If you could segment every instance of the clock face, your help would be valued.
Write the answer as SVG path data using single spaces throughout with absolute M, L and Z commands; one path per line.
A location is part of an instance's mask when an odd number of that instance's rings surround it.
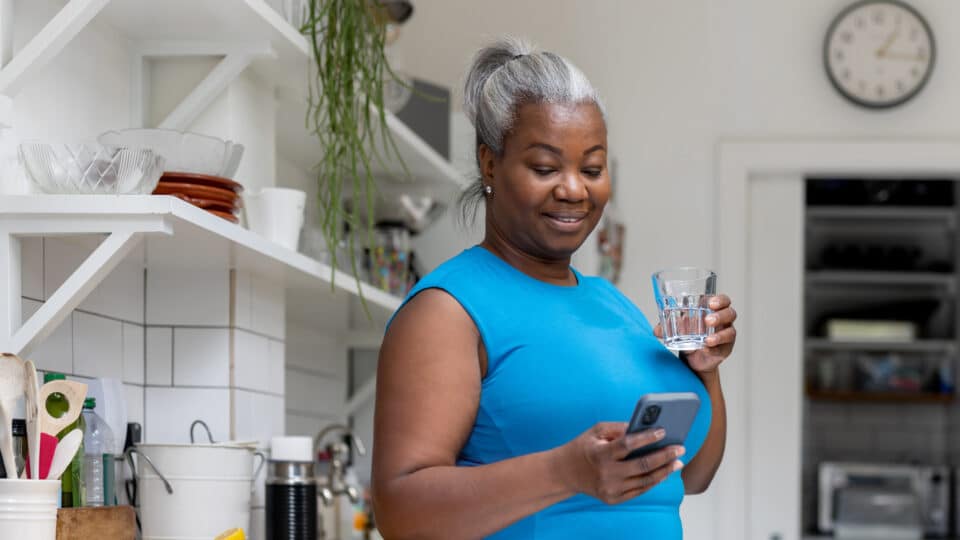
M 824 57 L 827 73 L 832 83 L 843 96 L 856 104 L 871 108 L 891 107 L 902 103 L 916 95 L 929 79 L 935 61 L 935 45 L 930 27 L 918 12 L 904 3 L 893 0 L 865 0 L 853 4 L 838 15 L 827 32 L 824 47 Z

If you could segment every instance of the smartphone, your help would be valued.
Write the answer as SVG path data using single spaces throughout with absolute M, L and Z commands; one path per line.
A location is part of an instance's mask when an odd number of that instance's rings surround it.
M 697 394 L 690 392 L 681 392 L 677 393 L 652 393 L 643 395 L 639 400 L 628 428 L 627 433 L 634 433 L 651 429 L 663 428 L 665 432 L 665 437 L 659 441 L 633 451 L 624 459 L 630 459 L 642 456 L 671 445 L 683 445 L 700 405 L 700 400 Z

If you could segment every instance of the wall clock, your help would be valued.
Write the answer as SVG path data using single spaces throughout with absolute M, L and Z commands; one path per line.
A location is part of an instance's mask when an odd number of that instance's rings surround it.
M 832 84 L 843 97 L 860 106 L 876 109 L 898 106 L 916 96 L 929 80 L 935 61 L 935 40 L 929 24 L 917 10 L 899 0 L 862 0 L 849 6 L 836 16 L 829 27 L 824 42 L 823 55 L 826 71 Z

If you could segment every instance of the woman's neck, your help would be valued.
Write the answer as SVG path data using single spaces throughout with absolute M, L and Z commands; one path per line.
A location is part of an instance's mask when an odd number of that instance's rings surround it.
M 484 240 L 479 244 L 523 273 L 535 279 L 556 285 L 565 286 L 574 286 L 578 284 L 576 277 L 570 268 L 570 256 L 560 259 L 548 259 L 535 256 L 524 251 L 508 240 L 494 227 L 488 225 Z

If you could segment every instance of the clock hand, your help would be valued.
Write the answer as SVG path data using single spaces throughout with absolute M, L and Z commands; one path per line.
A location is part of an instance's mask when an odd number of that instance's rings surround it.
M 924 61 L 928 59 L 925 55 L 913 54 L 899 52 L 893 51 L 895 52 L 885 52 L 882 56 L 882 58 L 890 59 L 894 60 L 917 61 Z
M 881 46 L 877 49 L 875 53 L 878 58 L 881 58 L 885 56 L 889 48 L 895 41 L 899 35 L 899 26 L 894 30 Z

